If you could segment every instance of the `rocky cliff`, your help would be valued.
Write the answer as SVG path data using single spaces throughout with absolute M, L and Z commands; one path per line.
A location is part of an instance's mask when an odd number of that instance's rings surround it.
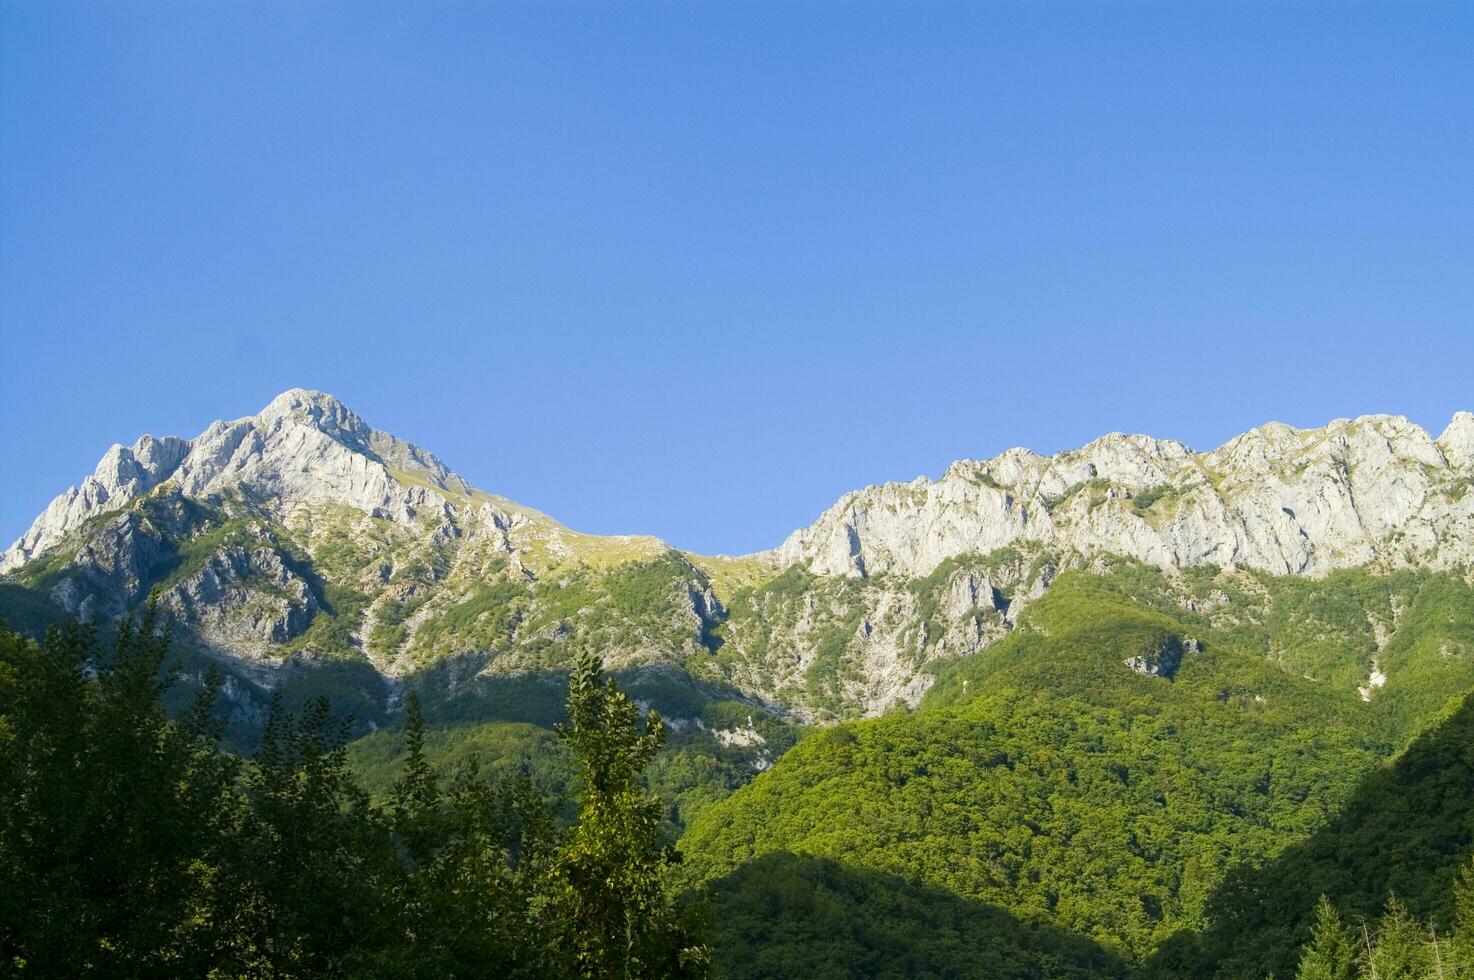
M 771 555 L 781 563 L 799 563 L 821 575 L 928 574 L 947 558 L 1019 544 L 1088 554 L 1107 553 L 1129 556 L 1164 568 L 1213 564 L 1283 574 L 1320 574 L 1332 569 L 1377 563 L 1454 569 L 1474 561 L 1473 416 L 1461 411 L 1438 439 L 1401 417 L 1376 416 L 1334 421 L 1324 428 L 1301 430 L 1275 423 L 1252 430 L 1209 452 L 1198 453 L 1177 442 L 1116 434 L 1050 457 L 1016 448 L 987 461 L 957 461 L 938 479 L 870 487 L 845 495 L 810 527 L 797 531 Z
M 448 495 L 466 495 L 470 488 L 431 454 L 373 428 L 335 399 L 322 393 L 293 389 L 277 397 L 257 416 L 213 424 L 194 439 L 143 437 L 131 447 L 112 446 L 91 475 L 53 500 L 25 534 L 0 557 L 0 572 L 15 568 L 55 547 L 68 533 L 96 515 L 122 507 L 166 483 L 186 497 L 200 500 L 235 493 L 281 515 L 302 504 L 341 504 L 391 521 L 408 522 L 425 510 L 444 512 Z
M 631 670 L 635 691 L 679 718 L 709 698 L 737 699 L 802 720 L 825 721 L 915 704 L 933 682 L 935 663 L 977 652 L 1006 635 L 1058 573 L 1135 559 L 1171 572 L 1218 565 L 1225 575 L 1320 575 L 1340 567 L 1467 569 L 1474 558 L 1474 418 L 1461 412 L 1437 440 L 1404 419 L 1377 415 L 1313 430 L 1264 425 L 1206 454 L 1149 437 L 1114 435 L 1051 457 L 1014 449 L 990 460 L 956 462 L 940 477 L 852 492 L 774 551 L 735 560 L 686 554 L 652 538 L 580 535 L 539 512 L 473 488 L 427 451 L 379 431 L 327 394 L 292 389 L 254 416 L 213 424 L 193 439 L 146 437 L 108 450 L 92 475 L 56 498 L 0 560 L 11 620 L 45 605 L 67 614 L 115 619 L 155 596 L 188 646 L 234 672 L 236 691 L 277 686 L 326 669 L 373 713 L 389 706 L 404 683 L 435 687 L 445 699 L 490 696 L 502 714 L 530 711 L 574 650 L 592 645 L 616 668 Z

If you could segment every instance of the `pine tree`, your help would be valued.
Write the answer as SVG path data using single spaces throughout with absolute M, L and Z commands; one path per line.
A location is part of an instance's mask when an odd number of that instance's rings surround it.
M 533 887 L 554 830 L 545 801 L 525 779 L 484 779 L 474 758 L 443 788 L 425 753 L 425 725 L 418 698 L 411 693 L 407 706 L 404 773 L 391 794 L 390 819 L 403 866 L 394 901 L 401 934 L 371 971 L 378 976 L 430 978 L 481 977 L 542 977 L 540 949 L 527 938 L 532 929 Z
M 244 782 L 250 806 L 232 846 L 233 861 L 225 881 L 238 892 L 222 903 L 229 914 L 221 926 L 229 941 L 227 973 L 254 975 L 340 975 L 364 970 L 397 935 L 392 885 L 400 870 L 385 823 L 350 775 L 344 746 L 349 722 L 334 718 L 325 697 L 308 702 L 300 716 L 285 712 L 279 695 L 275 698 L 255 763 Z
M 417 694 L 411 693 L 407 700 L 405 737 L 405 762 L 403 774 L 393 789 L 391 805 L 394 830 L 413 864 L 424 864 L 443 842 L 445 831 L 439 788 L 435 774 L 425 754 L 425 725 Z
M 1354 968 L 1357 955 L 1357 943 L 1350 931 L 1343 924 L 1335 908 L 1325 895 L 1321 895 L 1316 907 L 1311 942 L 1304 947 L 1301 960 L 1296 975 L 1296 980 L 1350 980 L 1354 975 Z
M 1445 974 L 1450 977 L 1467 978 L 1474 980 L 1474 858 L 1464 867 L 1455 886 L 1455 904 L 1453 930 L 1445 947 L 1446 953 Z
M 1378 980 L 1423 980 L 1434 975 L 1434 956 L 1430 933 L 1413 917 L 1399 900 L 1392 896 L 1388 901 L 1383 915 L 1379 921 L 1369 966 L 1371 974 Z
M 550 869 L 545 920 L 547 948 L 554 959 L 549 972 L 601 980 L 705 975 L 708 951 L 691 940 L 672 899 L 668 870 L 679 854 L 662 839 L 662 807 L 642 786 L 642 774 L 663 740 L 664 728 L 657 712 L 651 710 L 641 723 L 639 707 L 604 674 L 600 657 L 589 651 L 577 657 L 570 678 L 568 705 L 569 724 L 557 729 L 573 750 L 580 770 L 583 796 L 578 823 Z

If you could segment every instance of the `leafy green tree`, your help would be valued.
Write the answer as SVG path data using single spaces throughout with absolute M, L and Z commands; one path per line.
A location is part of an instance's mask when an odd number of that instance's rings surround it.
M 1323 894 L 1317 903 L 1311 941 L 1305 947 L 1296 975 L 1296 980 L 1349 980 L 1353 977 L 1357 958 L 1357 943 L 1350 931 L 1344 926 L 1334 906 Z
M 138 623 L 121 622 L 110 655 L 97 653 L 97 631 L 88 625 L 53 629 L 40 647 L 0 627 L 0 973 L 40 977 L 671 977 L 703 975 L 708 960 L 674 901 L 668 872 L 677 855 L 662 837 L 662 806 L 642 789 L 642 774 L 662 739 L 658 715 L 642 721 L 634 702 L 603 677 L 598 658 L 582 658 L 569 691 L 567 738 L 582 769 L 584 795 L 580 823 L 571 833 L 558 830 L 548 800 L 522 772 L 484 776 L 473 759 L 445 783 L 429 764 L 418 700 L 410 699 L 404 769 L 386 809 L 372 805 L 347 768 L 347 726 L 320 697 L 292 715 L 275 699 L 257 755 L 248 765 L 220 750 L 212 681 L 187 718 L 169 720 L 159 702 L 173 676 L 162 669 L 170 638 L 150 610 Z
M 211 958 L 211 891 L 225 850 L 224 837 L 239 812 L 235 763 L 217 748 L 218 728 L 209 722 L 212 694 L 208 689 L 189 718 L 170 723 L 157 701 L 173 678 L 160 672 L 169 640 L 150 607 L 137 623 L 119 623 L 110 654 L 99 653 L 96 628 L 79 625 L 50 630 L 39 646 L 0 628 L 0 962 L 5 970 L 29 976 L 202 976 Z
M 640 778 L 663 740 L 664 728 L 657 712 L 648 712 L 641 726 L 640 710 L 633 700 L 604 675 L 600 656 L 588 651 L 577 658 L 569 678 L 568 724 L 557 729 L 576 755 L 584 793 L 578 822 L 549 870 L 543 915 L 544 941 L 554 958 L 554 972 L 588 978 L 648 978 L 704 975 L 710 958 L 705 947 L 697 944 L 675 903 L 669 869 L 680 856 L 662 837 L 662 805 L 645 791 Z
M 556 838 L 545 800 L 526 778 L 507 777 L 493 780 L 483 777 L 474 758 L 443 788 L 424 752 L 425 727 L 417 696 L 409 696 L 404 773 L 393 791 L 389 814 L 404 869 L 395 897 L 403 933 L 377 966 L 377 975 L 433 978 L 542 976 L 542 949 L 526 940 L 537 931 L 532 894 Z
M 231 972 L 291 976 L 339 975 L 363 971 L 393 939 L 396 911 L 389 899 L 399 870 L 386 824 L 353 781 L 343 748 L 349 722 L 334 718 L 324 697 L 308 702 L 300 716 L 283 712 L 280 697 L 274 700 L 259 753 L 243 784 L 250 805 L 233 839 L 219 926 L 226 947 L 221 953 Z
M 1455 887 L 1455 897 L 1453 931 L 1447 944 L 1447 958 L 1452 967 L 1447 971 L 1449 976 L 1474 978 L 1474 859 L 1463 868 Z

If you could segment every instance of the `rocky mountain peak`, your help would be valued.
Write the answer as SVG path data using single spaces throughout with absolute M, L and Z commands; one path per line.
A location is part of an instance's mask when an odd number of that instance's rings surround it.
M 295 424 L 308 426 L 360 452 L 368 453 L 374 431 L 354 412 L 336 398 L 323 392 L 293 387 L 274 398 L 254 419 L 258 427 L 265 429 Z
M 1461 411 L 1456 413 L 1437 441 L 1450 464 L 1469 468 L 1474 467 L 1474 415 L 1466 411 Z
M 183 495 L 194 499 L 237 493 L 281 514 L 300 504 L 342 504 L 380 518 L 407 522 L 426 509 L 445 511 L 450 497 L 472 493 L 471 487 L 428 451 L 368 426 L 360 416 L 327 393 L 295 388 L 278 395 L 256 416 L 213 423 L 193 439 L 143 437 L 131 447 L 110 447 L 91 475 L 53 500 L 22 537 L 0 557 L 0 573 L 16 567 L 56 546 L 68 533 L 94 515 L 117 509 L 169 482 Z
M 189 451 L 188 441 L 172 436 L 157 438 L 145 434 L 130 447 L 115 444 L 103 456 L 92 475 L 84 480 L 84 487 L 90 480 L 103 500 L 118 496 L 131 497 L 146 492 L 168 476 Z
M 1400 416 L 1370 415 L 1303 430 L 1276 421 L 1250 430 L 1210 452 L 1197 453 L 1180 442 L 1116 433 L 1050 457 L 1015 448 L 989 460 L 952 463 L 940 480 L 878 486 L 846 494 L 810 527 L 798 530 L 769 557 L 823 574 L 869 576 L 879 573 L 925 575 L 949 558 L 1023 543 L 1077 554 L 1115 553 L 1165 567 L 1208 564 L 1294 574 L 1320 574 L 1334 568 L 1375 562 L 1459 568 L 1474 561 L 1474 493 L 1465 493 L 1474 468 L 1474 416 L 1462 411 L 1436 443 L 1421 427 Z
M 895 702 L 915 703 L 930 682 L 922 662 L 974 652 L 1005 634 L 1063 571 L 1106 568 L 1120 555 L 1171 570 L 1196 564 L 1315 576 L 1348 565 L 1468 570 L 1474 563 L 1474 415 L 1459 413 L 1438 440 L 1401 416 L 1338 419 L 1316 430 L 1270 422 L 1203 453 L 1176 441 L 1115 432 L 1049 457 L 1023 448 L 950 465 L 942 476 L 871 486 L 845 494 L 816 521 L 758 560 L 685 556 L 657 540 L 580 534 L 537 512 L 472 489 L 433 455 L 374 427 L 329 394 L 292 388 L 254 415 L 215 422 L 193 439 L 147 437 L 106 451 L 93 473 L 58 497 L 0 562 L 6 581 L 69 614 L 125 616 L 152 595 L 200 650 L 266 685 L 326 652 L 367 658 L 377 675 L 398 677 L 443 657 L 475 654 L 492 674 L 545 666 L 550 644 L 595 642 L 621 660 L 698 669 L 813 719 L 832 711 L 882 712 Z M 1159 656 L 1124 661 L 1140 672 L 1170 678 L 1178 651 L 1165 647 Z M 847 666 L 819 684 L 835 655 Z M 794 565 L 813 575 L 784 575 Z

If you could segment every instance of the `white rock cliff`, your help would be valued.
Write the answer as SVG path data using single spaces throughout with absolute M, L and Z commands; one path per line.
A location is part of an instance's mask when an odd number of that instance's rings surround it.
M 449 494 L 466 494 L 470 488 L 431 454 L 371 427 L 330 395 L 294 388 L 277 397 L 258 415 L 229 422 L 215 422 L 193 440 L 144 436 L 131 447 L 113 446 L 104 456 L 94 473 L 56 498 L 15 544 L 0 556 L 0 573 L 16 567 L 54 547 L 73 529 L 95 515 L 117 509 L 169 481 L 189 498 L 236 493 L 284 512 L 297 504 L 342 504 L 377 517 L 408 522 L 420 511 L 444 509 Z
M 1115 434 L 1050 458 L 1016 448 L 987 461 L 957 461 L 938 479 L 869 487 L 849 494 L 774 551 L 736 559 L 684 555 L 654 538 L 581 535 L 538 512 L 474 489 L 428 452 L 371 427 L 328 394 L 293 389 L 252 417 L 213 424 L 192 440 L 146 437 L 108 450 L 92 475 L 56 498 L 0 560 L 6 578 L 82 617 L 127 615 L 151 594 L 197 647 L 261 683 L 323 653 L 364 658 L 382 677 L 401 678 L 436 662 L 456 664 L 450 683 L 538 670 L 576 643 L 596 643 L 613 666 L 645 664 L 721 682 L 803 720 L 822 721 L 916 703 L 932 682 L 928 662 L 975 653 L 1006 635 L 1059 573 L 1130 556 L 1166 569 L 1205 564 L 1309 576 L 1356 564 L 1469 570 L 1474 563 L 1474 414 L 1459 412 L 1437 440 L 1404 418 L 1372 416 L 1309 430 L 1266 424 L 1203 454 L 1176 442 Z M 1126 662 L 1144 674 L 1171 675 L 1170 657 Z M 637 584 L 619 571 L 641 562 L 657 567 Z
M 1114 434 L 1050 458 L 1017 448 L 989 460 L 955 462 L 940 479 L 873 486 L 845 495 L 810 527 L 797 531 L 769 557 L 826 575 L 926 574 L 950 557 L 1024 543 L 1091 554 L 1109 551 L 1164 567 L 1212 564 L 1286 574 L 1321 574 L 1335 568 L 1373 563 L 1451 568 L 1474 562 L 1474 416 L 1461 411 L 1438 440 L 1402 417 L 1369 416 L 1302 431 L 1276 422 L 1251 430 L 1211 452 L 1195 453 L 1177 442 Z

